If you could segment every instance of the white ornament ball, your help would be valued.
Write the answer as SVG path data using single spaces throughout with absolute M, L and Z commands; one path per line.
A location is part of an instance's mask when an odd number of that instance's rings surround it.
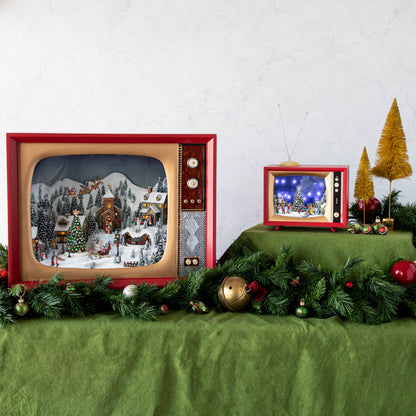
M 138 290 L 137 286 L 135 284 L 131 284 L 127 286 L 123 289 L 123 294 L 125 298 L 130 298 L 134 297 Z

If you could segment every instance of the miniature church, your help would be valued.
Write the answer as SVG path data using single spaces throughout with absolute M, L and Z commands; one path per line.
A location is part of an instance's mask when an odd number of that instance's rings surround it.
M 121 216 L 120 209 L 114 205 L 114 196 L 110 189 L 110 185 L 109 184 L 106 192 L 103 197 L 103 206 L 97 210 L 96 216 L 97 220 L 98 227 L 102 229 L 108 233 L 111 233 L 116 230 L 120 228 L 120 224 Z

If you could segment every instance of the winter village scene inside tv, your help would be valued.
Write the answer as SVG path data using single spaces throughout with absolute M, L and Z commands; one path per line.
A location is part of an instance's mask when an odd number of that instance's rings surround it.
M 36 165 L 32 179 L 31 194 L 31 227 L 33 252 L 36 259 L 44 265 L 54 267 L 81 268 L 105 268 L 140 267 L 156 263 L 162 259 L 166 247 L 167 229 L 168 192 L 166 174 L 162 163 L 154 158 L 143 156 L 117 155 L 71 155 L 44 158 Z
M 326 200 L 326 191 L 324 178 L 306 175 L 290 175 L 275 177 L 274 190 L 274 202 L 275 214 L 293 217 L 311 217 L 320 216 L 325 214 Z

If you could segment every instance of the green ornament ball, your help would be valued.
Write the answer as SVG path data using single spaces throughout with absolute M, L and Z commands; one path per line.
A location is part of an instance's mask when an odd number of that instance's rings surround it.
M 195 313 L 200 314 L 205 314 L 209 312 L 209 310 L 207 306 L 201 301 L 191 301 L 190 303 L 192 311 Z
M 16 305 L 15 306 L 15 311 L 16 315 L 21 316 L 23 316 L 27 314 L 29 310 L 29 306 L 25 303 L 23 299 L 20 299 Z
M 68 291 L 75 291 L 76 289 L 74 285 L 70 283 L 67 283 L 65 290 Z
M 308 308 L 305 306 L 305 302 L 302 300 L 301 299 L 300 305 L 296 308 L 295 313 L 297 317 L 302 318 L 306 318 L 308 315 Z
M 300 318 L 304 318 L 307 317 L 308 313 L 308 309 L 304 306 L 300 306 L 296 308 L 295 312 L 296 316 Z
M 347 229 L 349 233 L 356 234 L 361 233 L 362 231 L 362 225 L 358 223 L 354 223 L 356 224 L 350 224 Z
M 372 229 L 370 225 L 364 224 L 360 227 L 362 227 L 362 232 L 363 234 L 367 234 L 371 233 Z

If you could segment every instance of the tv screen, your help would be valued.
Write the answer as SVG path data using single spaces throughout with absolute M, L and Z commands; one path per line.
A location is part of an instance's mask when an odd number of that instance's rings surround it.
M 90 154 L 86 155 L 69 155 L 44 158 L 37 163 L 33 173 L 31 189 L 31 232 L 37 239 L 33 252 L 36 260 L 45 266 L 75 268 L 119 268 L 127 265 L 144 266 L 156 263 L 162 259 L 166 248 L 167 232 L 167 205 L 168 189 L 166 173 L 162 163 L 156 158 L 146 156 L 105 154 Z
M 274 178 L 274 212 L 278 215 L 284 215 L 290 217 L 311 217 L 320 216 L 325 214 L 327 192 L 324 178 L 315 176 L 305 175 L 287 175 Z

